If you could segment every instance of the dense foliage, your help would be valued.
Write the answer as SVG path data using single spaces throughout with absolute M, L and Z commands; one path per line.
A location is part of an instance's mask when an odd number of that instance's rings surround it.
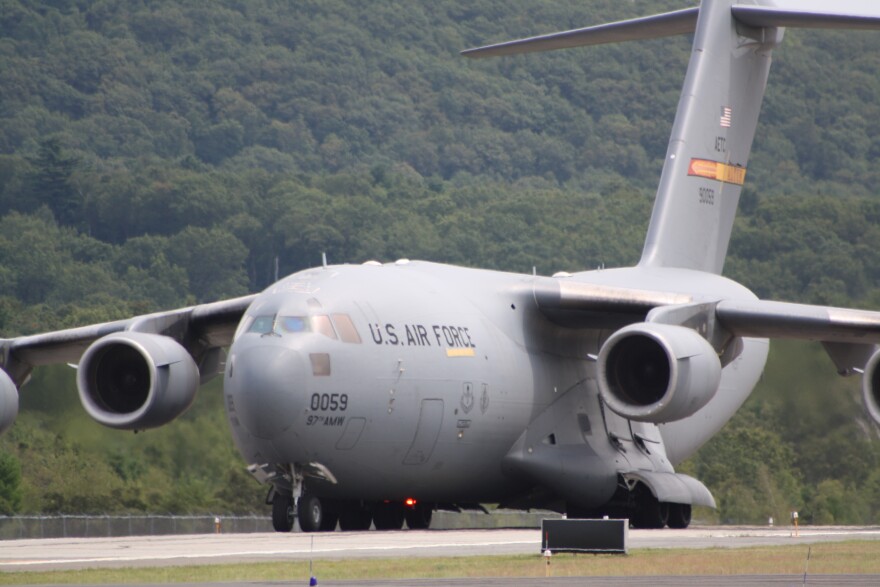
M 690 40 L 681 38 L 474 62 L 460 58 L 457 51 L 469 46 L 683 7 L 687 1 L 464 0 L 404 4 L 393 0 L 251 1 L 0 0 L 0 333 L 7 336 L 101 321 L 260 290 L 280 274 L 317 264 L 323 251 L 333 263 L 412 257 L 528 273 L 630 264 L 637 261 L 686 63 Z M 725 274 L 769 298 L 877 308 L 880 276 L 880 164 L 880 34 L 790 31 L 776 61 Z M 23 392 L 23 414 L 0 442 L 0 511 L 260 511 L 263 490 L 247 479 L 227 434 L 217 391 L 206 387 L 192 412 L 164 429 L 136 436 L 98 429 L 77 408 L 71 374 L 62 368 L 43 370 Z M 880 521 L 880 492 L 876 432 L 861 414 L 854 381 L 835 380 L 830 362 L 814 347 L 776 346 L 765 381 L 731 425 L 686 466 L 717 493 L 721 521 L 759 522 L 797 508 L 816 522 Z

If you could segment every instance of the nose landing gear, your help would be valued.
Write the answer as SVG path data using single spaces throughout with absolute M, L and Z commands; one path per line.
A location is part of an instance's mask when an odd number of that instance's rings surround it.
M 297 515 L 300 525 L 300 529 L 304 532 L 327 532 L 336 530 L 339 514 L 331 508 L 326 506 L 330 504 L 324 504 L 321 499 L 313 495 L 305 494 L 300 497 L 297 503 Z
M 272 501 L 272 520 L 274 530 L 278 532 L 288 532 L 292 531 L 294 524 L 294 511 L 292 495 L 275 491 Z

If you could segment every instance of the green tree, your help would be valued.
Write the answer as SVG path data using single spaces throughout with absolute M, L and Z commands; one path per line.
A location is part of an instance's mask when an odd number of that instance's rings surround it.
M 184 269 L 188 275 L 190 290 L 199 302 L 205 302 L 247 294 L 247 278 L 246 267 L 247 251 L 241 241 L 225 230 L 219 228 L 207 229 L 190 227 L 168 239 L 168 247 L 164 253 L 171 263 Z
M 12 455 L 4 453 L 0 453 L 0 514 L 9 515 L 16 513 L 20 510 L 22 502 L 21 471 L 21 466 L 19 461 Z
M 36 157 L 31 162 L 33 170 L 30 180 L 31 197 L 36 205 L 47 205 L 53 212 L 57 221 L 63 225 L 76 225 L 81 217 L 83 199 L 72 181 L 72 175 L 78 163 L 77 159 L 66 155 L 63 151 L 58 138 L 50 137 L 40 142 Z
M 714 493 L 719 506 L 717 516 L 722 523 L 765 523 L 770 516 L 778 520 L 786 519 L 790 512 L 802 509 L 801 484 L 799 473 L 794 466 L 794 451 L 776 433 L 756 427 L 739 425 L 726 427 L 702 449 L 689 467 Z

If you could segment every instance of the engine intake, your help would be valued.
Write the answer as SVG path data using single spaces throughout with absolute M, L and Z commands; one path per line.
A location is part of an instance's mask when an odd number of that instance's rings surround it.
M 96 341 L 85 351 L 79 364 L 77 382 L 81 402 L 90 416 L 100 423 L 113 428 L 132 430 L 140 430 L 161 426 L 181 415 L 192 403 L 199 385 L 199 371 L 190 354 L 175 340 L 162 335 L 134 332 L 113 333 Z
M 876 351 L 872 356 L 867 363 L 865 367 L 862 379 L 862 396 L 865 407 L 875 423 L 880 424 L 880 370 L 876 369 L 880 361 L 880 351 Z
M 709 342 L 692 329 L 667 324 L 639 323 L 620 329 L 609 338 L 600 350 L 597 369 L 599 390 L 606 405 L 614 412 L 631 420 L 654 423 L 672 422 L 691 416 L 708 403 L 716 393 L 720 383 L 721 365 L 717 354 Z

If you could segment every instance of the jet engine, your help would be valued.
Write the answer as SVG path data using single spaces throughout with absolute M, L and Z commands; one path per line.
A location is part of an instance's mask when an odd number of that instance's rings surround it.
M 12 425 L 18 413 L 18 391 L 15 384 L 6 372 L 0 369 L 0 434 Z
M 190 354 L 173 339 L 162 335 L 133 332 L 123 332 L 108 335 L 96 341 L 84 352 L 78 368 L 77 383 L 81 402 L 89 415 L 101 424 L 118 429 L 139 430 L 161 426 L 182 414 L 192 403 L 199 385 L 199 371 Z
M 600 349 L 597 366 L 599 390 L 606 405 L 614 412 L 631 420 L 654 423 L 663 423 L 679 420 L 692 415 L 708 403 L 715 394 L 720 384 L 721 364 L 717 354 L 709 342 L 692 329 L 679 326 L 653 323 L 641 323 L 624 327 L 613 334 Z
M 880 425 L 880 371 L 876 368 L 880 362 L 880 351 L 876 351 L 872 356 L 867 363 L 864 369 L 864 373 L 862 379 L 862 395 L 865 406 L 874 422 Z

